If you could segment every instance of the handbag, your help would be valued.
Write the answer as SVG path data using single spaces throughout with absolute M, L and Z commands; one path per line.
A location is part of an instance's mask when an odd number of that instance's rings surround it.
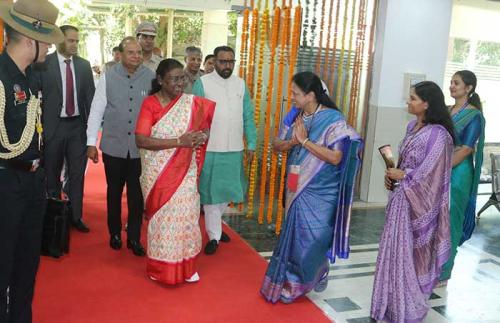
M 52 198 L 48 198 L 46 212 L 44 218 L 41 248 L 41 254 L 45 256 L 50 256 L 56 258 L 58 258 L 65 254 L 69 253 L 70 235 L 70 222 L 72 214 L 70 201 Z

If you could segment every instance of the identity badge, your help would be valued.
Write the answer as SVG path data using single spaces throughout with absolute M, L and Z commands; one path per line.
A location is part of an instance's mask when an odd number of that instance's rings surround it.
M 288 189 L 292 192 L 296 192 L 298 187 L 299 176 L 300 170 L 300 165 L 291 165 L 288 172 L 287 177 L 287 185 Z

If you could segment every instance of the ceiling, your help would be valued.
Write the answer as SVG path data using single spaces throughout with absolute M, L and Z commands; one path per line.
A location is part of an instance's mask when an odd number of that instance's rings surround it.
M 454 0 L 454 5 L 456 5 L 467 6 L 476 8 L 481 9 L 493 11 L 500 11 L 500 0 Z
M 114 4 L 127 4 L 141 6 L 148 8 L 153 8 L 158 9 L 165 8 L 183 10 L 192 10 L 199 11 L 210 10 L 234 10 L 240 8 L 244 5 L 244 0 L 169 0 L 92 0 L 91 3 L 96 6 Z

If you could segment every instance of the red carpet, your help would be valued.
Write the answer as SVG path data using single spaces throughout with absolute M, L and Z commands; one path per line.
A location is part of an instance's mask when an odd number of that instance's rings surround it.
M 221 245 L 216 255 L 212 256 L 201 255 L 198 259 L 198 269 L 201 279 L 198 283 L 181 285 L 176 287 L 167 287 L 149 280 L 145 273 L 145 258 L 138 258 L 125 248 L 120 251 L 110 250 L 106 221 L 105 179 L 102 164 L 95 165 L 91 163 L 87 172 L 84 209 L 85 219 L 91 229 L 91 233 L 83 234 L 73 230 L 70 255 L 57 260 L 43 256 L 38 274 L 33 309 L 33 323 L 80 323 L 103 322 L 107 323 L 206 322 L 330 322 L 312 302 L 304 298 L 291 305 L 278 304 L 274 305 L 266 303 L 260 295 L 259 290 L 266 267 L 266 261 L 235 233 L 226 227 L 232 241 L 228 244 Z M 145 241 L 145 230 L 143 230 L 143 241 Z M 122 238 L 127 239 L 124 231 Z M 126 215 L 126 206 L 122 212 Z

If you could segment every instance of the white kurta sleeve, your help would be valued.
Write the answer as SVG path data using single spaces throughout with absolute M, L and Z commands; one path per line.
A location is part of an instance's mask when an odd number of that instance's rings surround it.
M 106 84 L 105 75 L 102 75 L 100 81 L 99 81 L 92 101 L 90 113 L 87 125 L 87 146 L 96 146 L 98 138 L 98 133 L 101 126 L 105 110 L 107 103 L 106 88 Z

